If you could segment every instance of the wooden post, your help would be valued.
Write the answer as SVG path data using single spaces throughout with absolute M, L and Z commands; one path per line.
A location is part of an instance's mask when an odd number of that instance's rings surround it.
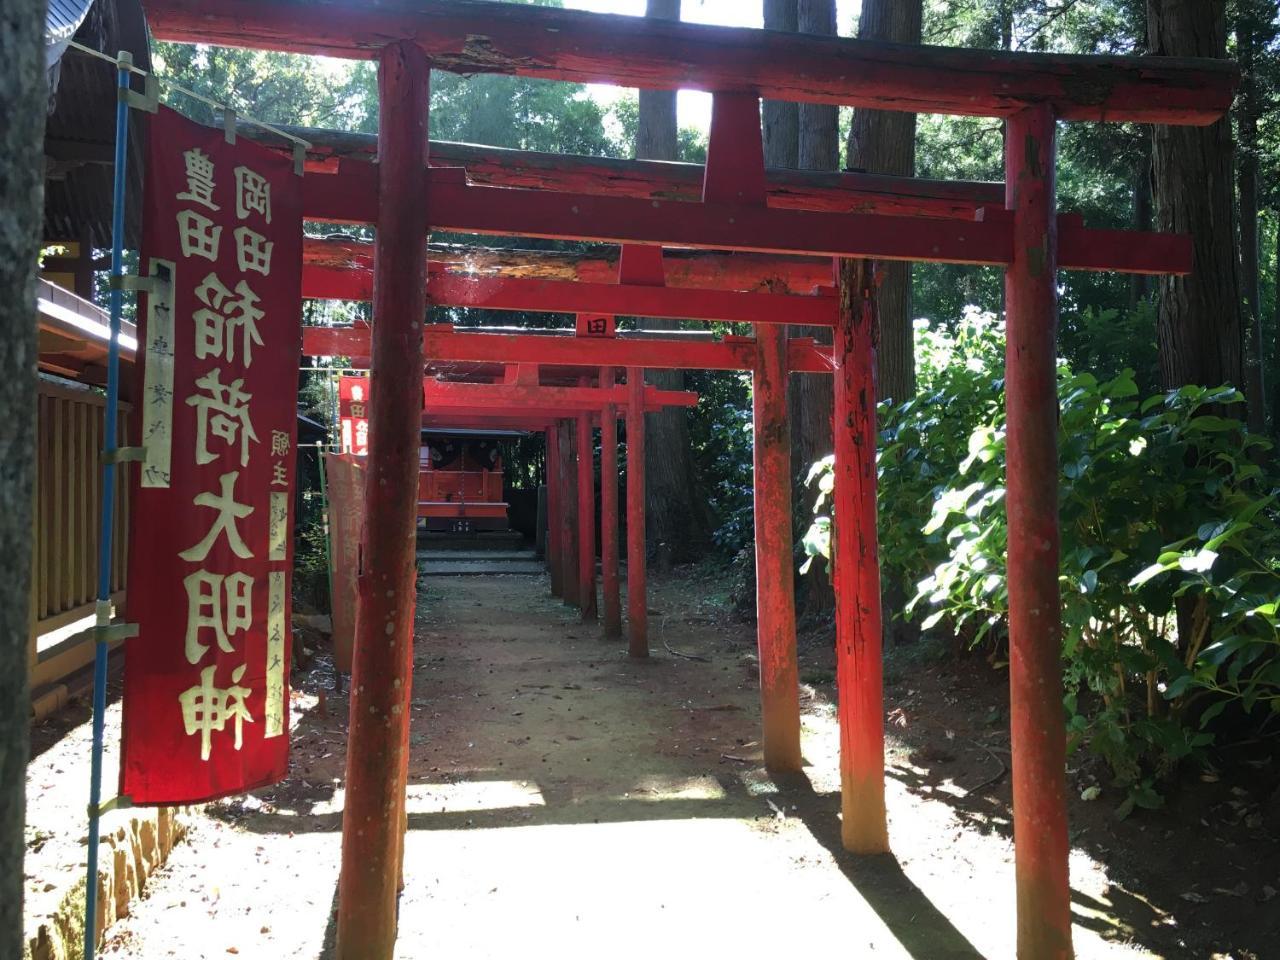
M 1030 960 L 1061 960 L 1072 956 L 1065 774 L 1066 745 L 1061 666 L 1056 361 L 1057 294 L 1057 237 L 1055 211 L 1056 128 L 1053 110 L 1037 104 L 1009 117 L 1006 135 L 1006 206 L 1013 211 L 1013 260 L 1006 272 L 1006 344 L 1007 476 L 1010 713 L 1017 906 L 1018 957 Z
M 645 511 L 645 446 L 644 375 L 642 367 L 628 367 L 627 372 L 629 400 L 626 417 L 627 443 L 627 520 L 628 638 L 629 655 L 638 658 L 648 658 Z
M 561 511 L 561 492 L 559 434 L 558 425 L 552 424 L 545 432 L 547 509 L 548 525 L 545 538 L 546 555 L 545 560 L 550 574 L 551 592 L 554 597 L 563 597 L 561 546 L 561 533 L 563 522 Z
M 840 313 L 834 336 L 834 509 L 833 554 L 836 627 L 838 708 L 841 742 L 842 843 L 846 849 L 865 855 L 889 851 L 885 804 L 881 601 L 877 538 L 876 475 L 875 305 L 870 261 L 846 260 L 839 263 Z
M 578 470 L 578 514 L 579 604 L 583 621 L 595 621 L 598 615 L 596 590 L 594 465 L 591 414 L 582 412 L 576 417 Z
M 791 445 L 787 398 L 786 335 L 785 327 L 757 327 L 757 359 L 753 375 L 753 434 L 755 549 L 758 654 L 759 660 L 763 751 L 766 768 L 776 772 L 798 772 L 802 769 L 795 620 L 790 461 Z
M 580 578 L 578 566 L 578 502 L 577 493 L 578 475 L 576 467 L 574 433 L 569 420 L 558 421 L 561 483 L 560 504 L 562 523 L 560 531 L 561 544 L 560 548 L 562 596 L 565 605 L 579 607 Z
M 336 954 L 339 960 L 392 960 L 397 930 L 396 909 L 404 803 L 409 690 L 411 685 L 415 592 L 415 529 L 422 397 L 422 325 L 426 314 L 424 261 L 427 241 L 427 199 L 425 187 L 429 68 L 422 50 L 410 41 L 386 45 L 379 57 L 379 214 L 376 239 L 369 452 L 367 473 L 364 571 L 359 582 L 357 627 L 351 693 Z
M 601 556 L 604 621 L 604 636 L 610 639 L 622 637 L 622 623 L 619 572 L 619 484 L 617 450 L 617 405 L 610 403 L 603 408 L 601 423 Z M 614 382 L 613 368 L 609 367 L 601 370 L 601 386 L 612 386 Z

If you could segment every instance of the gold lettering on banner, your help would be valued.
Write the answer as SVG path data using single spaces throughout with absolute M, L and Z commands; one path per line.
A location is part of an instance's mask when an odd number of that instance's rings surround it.
M 195 352 L 197 359 L 219 358 L 229 362 L 236 362 L 237 335 L 240 343 L 243 367 L 247 370 L 252 364 L 252 345 L 264 345 L 256 324 L 265 314 L 256 306 L 260 299 L 244 280 L 240 280 L 233 291 L 225 286 L 214 272 L 210 272 L 195 290 L 195 296 L 206 306 L 193 314 L 196 331 Z
M 246 227 L 239 227 L 234 232 L 237 254 L 237 262 L 241 271 L 253 271 L 269 277 L 271 266 L 271 258 L 274 242 Z
M 234 169 L 237 184 L 236 197 L 236 211 L 239 219 L 246 219 L 250 213 L 256 213 L 262 216 L 267 224 L 272 223 L 270 183 L 267 178 L 244 166 L 239 166 Z
M 288 432 L 280 430 L 273 430 L 271 440 L 272 455 L 276 457 L 282 457 L 287 456 L 290 450 L 290 436 Z
M 211 752 L 211 736 L 213 732 L 223 732 L 229 720 L 233 722 L 235 737 L 234 747 L 238 752 L 242 747 L 243 722 L 254 722 L 245 702 L 252 691 L 240 684 L 247 667 L 242 664 L 231 673 L 232 686 L 220 689 L 213 684 L 217 668 L 215 664 L 202 670 L 200 684 L 188 689 L 179 695 L 185 731 L 188 736 L 199 734 L 201 738 L 201 760 L 208 762 Z
M 252 625 L 252 597 L 253 579 L 243 572 L 225 576 L 198 569 L 183 580 L 188 600 L 188 611 L 185 644 L 186 657 L 191 664 L 198 664 L 210 646 L 201 642 L 201 630 L 211 629 L 218 647 L 222 652 L 233 653 L 234 649 L 229 639 L 232 635 L 249 630 Z M 225 592 L 225 607 L 222 601 Z
M 218 256 L 222 227 L 209 218 L 191 210 L 183 210 L 176 214 L 182 255 L 185 259 L 197 255 L 212 262 L 217 260 Z
M 234 489 L 238 474 L 238 470 L 220 475 L 220 492 L 216 494 L 207 492 L 198 494 L 193 498 L 193 505 L 214 509 L 219 513 L 209 531 L 200 542 L 178 554 L 182 559 L 201 563 L 207 556 L 219 535 L 225 533 L 228 545 L 234 554 L 242 559 L 251 559 L 254 555 L 239 533 L 236 521 L 250 516 L 256 508 L 234 500 Z
M 284 571 L 271 571 L 269 576 L 268 627 L 266 658 L 267 663 L 266 680 L 264 738 L 272 738 L 285 734 L 285 709 L 284 690 L 285 668 L 285 629 L 286 575 Z
M 183 153 L 188 188 L 186 193 L 176 193 L 176 199 L 192 201 L 216 212 L 221 208 L 212 201 L 215 187 L 213 160 L 197 147 Z
M 209 451 L 209 437 L 211 433 L 228 445 L 239 445 L 239 458 L 241 467 L 248 466 L 249 443 L 259 441 L 249 416 L 249 402 L 251 395 L 243 392 L 244 378 L 238 378 L 227 384 L 221 383 L 221 368 L 215 368 L 194 384 L 207 393 L 190 395 L 185 402 L 197 410 L 196 460 L 197 465 L 206 465 L 216 460 L 216 455 Z

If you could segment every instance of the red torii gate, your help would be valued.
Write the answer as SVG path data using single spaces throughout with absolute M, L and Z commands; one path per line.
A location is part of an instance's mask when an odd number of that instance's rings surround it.
M 590 373 L 580 372 L 575 378 L 579 385 L 541 384 L 538 363 L 507 363 L 502 383 L 425 379 L 423 426 L 523 428 L 545 433 L 547 445 L 548 535 L 547 564 L 552 576 L 552 594 L 581 609 L 584 621 L 598 618 L 595 582 L 594 471 L 591 454 L 591 429 L 597 420 L 601 430 L 601 563 L 606 637 L 622 636 L 618 546 L 619 513 L 618 509 L 617 422 L 619 409 L 626 411 L 629 428 L 639 432 L 628 440 L 632 468 L 644 472 L 643 427 L 643 414 L 671 407 L 693 407 L 698 401 L 696 392 L 668 391 L 644 386 L 642 368 L 628 368 L 628 385 L 617 385 L 613 366 L 600 366 L 593 388 Z M 632 623 L 630 651 L 633 656 L 648 656 L 643 613 L 646 603 L 644 558 L 644 486 L 634 487 L 634 478 L 628 488 L 629 543 L 642 562 L 627 565 Z M 560 430 L 570 425 L 574 428 L 576 445 L 573 455 L 560 442 Z M 565 522 L 570 497 L 577 503 L 577 543 L 571 525 Z M 565 462 L 574 461 L 567 470 L 561 460 L 562 448 Z M 483 370 L 471 374 L 483 378 Z
M 644 412 L 696 403 L 696 394 L 651 389 L 642 385 L 644 368 L 737 370 L 753 372 L 754 419 L 761 442 L 756 446 L 763 459 L 755 471 L 756 528 L 767 532 L 758 567 L 758 647 L 773 666 L 761 672 L 771 681 L 762 691 L 766 761 L 772 769 L 799 769 L 799 726 L 794 657 L 794 601 L 791 590 L 789 438 L 786 420 L 786 377 L 789 372 L 832 373 L 832 353 L 809 338 L 782 340 L 785 356 L 771 358 L 751 337 L 727 336 L 717 341 L 693 332 L 613 331 L 603 337 L 580 336 L 586 317 L 579 315 L 577 337 L 569 331 L 487 327 L 481 332 L 459 330 L 448 324 L 426 324 L 423 348 L 428 370 L 451 372 L 459 364 L 469 377 L 512 384 L 540 382 L 543 369 L 582 399 L 586 408 L 609 399 L 598 412 L 601 435 L 602 516 L 601 559 L 604 583 L 605 635 L 622 635 L 617 573 L 617 409 L 626 409 L 629 465 L 628 502 L 628 559 L 629 654 L 638 657 L 648 656 L 644 518 Z M 570 411 L 545 406 L 512 408 L 514 395 L 494 394 L 494 401 L 462 409 L 458 400 L 476 385 L 446 387 L 428 380 L 423 425 L 520 427 L 546 433 L 550 528 L 562 531 L 560 539 L 550 539 L 550 564 L 553 594 L 583 608 L 585 618 L 593 619 L 594 601 L 593 565 L 572 561 L 573 543 L 560 519 L 560 504 L 573 498 L 590 515 L 592 497 L 571 491 L 575 472 L 579 491 L 591 482 L 589 467 L 561 471 L 558 452 L 569 447 L 554 428 Z M 304 328 L 303 355 L 366 357 L 371 346 L 369 326 Z M 610 394 L 580 389 L 594 375 L 604 384 L 626 367 L 626 396 L 615 386 Z M 590 532 L 582 533 L 580 555 L 594 549 Z M 521 398 L 532 403 L 551 396 L 549 384 L 541 395 Z M 590 438 L 578 437 L 580 447 Z
M 353 698 L 338 935 L 339 956 L 390 958 L 394 945 L 413 607 L 412 488 L 415 478 L 422 321 L 427 308 L 428 229 L 584 240 L 751 252 L 995 264 L 1006 268 L 1011 728 L 1020 957 L 1071 956 L 1057 574 L 1058 545 L 1055 374 L 1057 268 L 1187 270 L 1190 264 L 1184 239 L 1143 265 L 1130 257 L 1134 238 L 1081 237 L 1082 226 L 1055 216 L 1055 119 L 1209 124 L 1228 109 L 1236 78 L 1232 66 L 1215 61 L 1052 56 L 903 46 L 461 0 L 328 3 L 320 16 L 303 0 L 151 0 L 148 13 L 157 38 L 380 60 L 378 168 L 343 161 L 330 182 L 306 194 L 309 219 L 376 223 L 371 351 L 376 389 L 372 401 L 366 566 L 356 667 L 366 688 Z M 507 72 L 552 79 L 660 88 L 695 87 L 718 94 L 701 201 L 512 189 L 468 183 L 463 170 L 427 168 L 428 65 L 460 72 Z M 970 220 L 773 206 L 762 162 L 727 163 L 729 148 L 758 157 L 759 138 L 745 138 L 747 106 L 760 96 L 872 108 L 1007 118 L 1004 210 L 984 206 Z M 845 847 L 862 852 L 885 851 L 878 579 L 874 517 L 874 307 L 866 274 L 844 267 L 834 328 L 837 528 L 835 546 L 843 827 Z M 781 329 L 761 326 L 757 332 L 758 403 L 776 409 L 785 347 Z M 531 288 L 498 288 L 490 302 L 531 302 Z M 653 258 L 639 275 L 641 285 L 655 285 Z M 762 693 L 769 700 L 768 664 L 762 656 Z M 623 254 L 620 280 L 634 283 Z M 756 548 L 777 550 L 765 533 Z

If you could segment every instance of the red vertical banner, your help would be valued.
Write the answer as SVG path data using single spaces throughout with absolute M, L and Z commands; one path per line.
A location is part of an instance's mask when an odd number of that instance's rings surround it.
M 341 431 L 340 452 L 364 456 L 368 454 L 368 431 L 369 379 L 365 377 L 343 376 L 339 378 L 339 416 Z
M 228 144 L 222 130 L 210 130 L 162 107 L 151 122 L 145 188 L 141 272 L 151 282 L 140 302 L 140 338 L 145 347 L 134 414 L 135 432 L 146 453 L 132 490 L 127 613 L 140 632 L 126 644 L 120 793 L 139 805 L 199 802 L 277 781 L 287 773 L 293 503 L 296 479 L 296 404 L 300 341 L 301 275 L 301 181 L 289 160 L 245 139 Z

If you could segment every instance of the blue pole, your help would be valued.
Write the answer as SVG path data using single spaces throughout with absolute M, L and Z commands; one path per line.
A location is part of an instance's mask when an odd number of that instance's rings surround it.
M 103 491 L 101 514 L 96 624 L 99 629 L 95 642 L 91 776 L 84 934 L 84 960 L 93 960 L 96 950 L 100 816 L 108 654 L 107 641 L 101 630 L 110 624 L 113 516 L 115 497 L 115 466 L 113 455 L 117 445 L 117 426 L 119 399 L 119 337 L 121 325 L 124 224 L 127 170 L 128 106 L 122 94 L 128 89 L 132 57 L 126 50 L 119 53 L 117 82 L 119 94 L 117 105 L 114 162 L 110 312 L 110 333 L 107 364 L 107 391 L 104 431 Z

